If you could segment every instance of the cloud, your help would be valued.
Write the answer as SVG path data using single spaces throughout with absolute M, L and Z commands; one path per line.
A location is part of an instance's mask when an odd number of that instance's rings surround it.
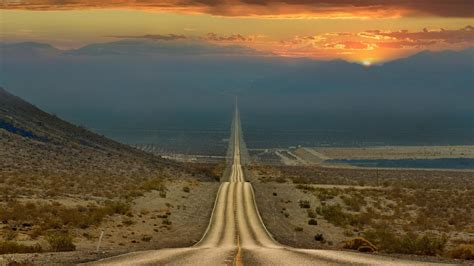
M 184 40 L 188 38 L 185 35 L 171 34 L 164 35 L 158 34 L 150 35 L 152 34 L 148 34 L 146 35 L 140 35 L 136 36 L 132 35 L 123 35 L 107 36 L 109 37 L 125 39 L 139 39 L 158 40 L 167 41 Z
M 374 49 L 375 44 L 366 43 L 358 41 L 342 41 L 344 42 L 329 43 L 325 44 L 324 47 L 329 49 L 333 48 L 337 49 L 356 50 L 370 50 Z
M 235 34 L 227 36 L 222 36 L 215 33 L 209 33 L 204 37 L 201 38 L 204 40 L 216 42 L 249 42 L 255 40 L 255 37 L 251 36 L 244 36 L 240 34 Z
M 359 33 L 358 36 L 380 41 L 376 43 L 380 46 L 396 48 L 411 47 L 423 47 L 438 44 L 459 44 L 463 43 L 472 45 L 474 42 L 474 27 L 470 26 L 467 26 L 463 28 L 455 30 L 447 30 L 443 29 L 429 30 L 425 28 L 421 31 L 417 32 L 410 32 L 406 30 L 394 31 L 387 31 L 373 30 Z
M 427 50 L 462 49 L 474 46 L 474 26 L 466 26 L 459 29 L 424 29 L 417 31 L 400 30 L 396 31 L 368 30 L 360 32 L 333 32 L 316 35 L 300 36 L 294 36 L 293 38 L 282 40 L 270 47 L 276 54 L 287 56 L 306 57 L 319 58 L 317 59 L 342 57 L 357 61 L 362 61 L 368 58 L 377 61 L 384 61 L 390 58 L 394 58 L 414 53 L 421 50 Z
M 470 42 L 474 42 L 474 27 L 470 26 L 463 27 L 465 28 L 454 30 L 447 30 L 443 29 L 429 30 L 425 28 L 421 31 L 417 32 L 410 32 L 406 30 L 397 31 L 393 32 L 385 32 L 378 30 L 374 30 L 366 32 L 360 35 L 364 37 L 375 38 L 389 39 L 402 40 L 436 40 L 445 42 L 449 43 Z
M 355 17 L 363 17 L 367 18 L 376 17 L 421 16 L 456 17 L 474 17 L 474 2 L 470 0 L 364 0 L 228 0 L 224 1 L 218 0 L 21 0 L 4 0 L 0 7 L 4 9 L 58 10 L 79 9 L 108 8 L 144 9 L 148 10 L 195 13 L 204 13 L 221 16 L 280 17 L 332 17 L 336 18 Z
M 189 40 L 193 40 L 211 42 L 234 43 L 247 42 L 251 42 L 256 40 L 257 36 L 245 36 L 241 34 L 224 35 L 220 35 L 216 33 L 208 33 L 207 35 L 198 37 L 194 36 L 187 36 L 179 34 L 157 34 L 135 35 L 116 35 L 108 36 L 106 37 L 125 39 L 144 39 L 151 40 L 170 41 Z

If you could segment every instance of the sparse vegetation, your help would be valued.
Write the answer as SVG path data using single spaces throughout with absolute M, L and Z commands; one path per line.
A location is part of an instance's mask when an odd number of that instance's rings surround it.
M 0 254 L 24 253 L 38 253 L 43 252 L 43 248 L 39 245 L 38 244 L 31 246 L 26 245 L 17 243 L 12 241 L 0 241 Z
M 307 209 L 307 212 L 308 218 L 316 218 L 316 214 L 314 210 L 312 209 Z
M 152 238 L 152 236 L 150 236 L 146 235 L 148 236 L 143 236 L 141 240 L 145 242 L 150 242 Z
M 307 200 L 300 200 L 299 203 L 300 208 L 304 208 L 307 209 L 311 207 L 311 205 L 309 201 Z
M 324 241 L 324 237 L 323 234 L 319 233 L 321 234 L 316 234 L 314 237 L 315 241 L 321 242 Z
M 449 257 L 457 259 L 470 260 L 474 260 L 474 244 L 462 244 L 458 246 L 449 251 L 448 254 Z
M 316 208 L 316 212 L 329 222 L 337 226 L 356 225 L 358 223 L 357 219 L 354 215 L 344 212 L 341 206 L 337 204 L 335 205 L 327 205 Z
M 0 209 L 0 219 L 12 225 L 12 230 L 16 230 L 16 225 L 19 224 L 25 225 L 26 224 L 37 229 L 37 235 L 41 235 L 48 230 L 54 229 L 75 228 L 79 228 L 84 229 L 90 226 L 99 224 L 105 216 L 117 214 L 126 214 L 130 208 L 129 204 L 117 201 L 106 201 L 102 206 L 92 205 L 86 206 L 66 207 L 58 203 L 38 203 L 38 204 L 31 202 L 23 203 L 16 201 L 9 202 Z
M 364 233 L 365 237 L 371 242 L 375 244 L 379 249 L 389 253 L 415 254 L 420 255 L 439 255 L 443 253 L 447 240 L 446 236 L 440 237 L 428 234 L 421 235 L 417 235 L 413 233 L 400 234 L 396 234 L 383 227 L 373 230 L 369 230 Z
M 56 232 L 49 234 L 46 239 L 52 251 L 59 252 L 70 251 L 74 251 L 77 247 L 73 244 L 73 240 L 71 236 L 66 232 Z
M 377 250 L 376 246 L 372 244 L 369 240 L 366 239 L 361 237 L 357 237 L 357 238 L 352 239 L 345 242 L 343 246 L 343 248 L 355 250 L 362 252 L 373 252 L 377 251 Z
M 469 257 L 469 249 L 461 245 L 470 245 L 474 239 L 469 234 L 474 229 L 474 173 L 469 171 L 399 170 L 332 168 L 293 166 L 277 166 L 261 165 L 248 167 L 259 180 L 278 183 L 278 179 L 285 178 L 293 182 L 296 189 L 300 191 L 309 205 L 299 200 L 297 206 L 278 201 L 277 206 L 284 206 L 300 213 L 290 217 L 291 222 L 305 212 L 307 217 L 318 221 L 318 227 L 326 227 L 325 222 L 330 223 L 329 227 L 338 228 L 327 235 L 330 240 L 335 236 L 348 240 L 362 235 L 376 246 L 380 252 L 457 257 Z M 370 252 L 370 248 L 363 247 L 361 251 Z M 272 191 L 279 192 L 271 183 Z M 297 220 L 300 224 L 308 221 Z M 381 228 L 387 228 L 388 232 L 384 232 Z

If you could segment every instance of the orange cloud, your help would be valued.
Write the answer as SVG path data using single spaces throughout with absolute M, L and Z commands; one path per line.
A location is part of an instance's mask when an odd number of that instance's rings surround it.
M 228 0 L 224 1 L 216 0 L 4 0 L 1 5 L 2 9 L 54 10 L 85 9 L 112 8 L 139 9 L 162 11 L 196 13 L 205 13 L 214 15 L 225 16 L 296 17 L 324 17 L 337 18 L 364 17 L 368 18 L 377 17 L 420 16 L 459 17 L 474 17 L 474 2 L 470 0 L 397 0 L 291 0 Z
M 183 35 L 175 34 L 161 35 L 163 34 L 149 34 L 145 35 L 133 36 L 128 35 L 124 35 L 106 36 L 109 37 L 125 39 L 143 39 L 156 40 L 169 41 L 182 40 L 187 39 L 187 37 Z
M 227 36 L 222 36 L 215 33 L 209 33 L 205 36 L 200 39 L 214 42 L 247 42 L 254 41 L 255 39 L 255 37 L 251 36 L 244 36 L 240 34 L 235 34 Z
M 410 32 L 406 30 L 397 31 L 393 32 L 386 32 L 378 30 L 374 30 L 365 32 L 358 34 L 362 37 L 375 39 L 380 40 L 400 40 L 415 43 L 421 41 L 430 41 L 437 42 L 452 43 L 452 44 L 465 42 L 468 43 L 474 43 L 474 27 L 470 26 L 463 27 L 465 28 L 454 30 L 447 30 L 443 29 L 431 30 L 426 29 L 426 28 L 419 32 Z
M 181 40 L 202 41 L 223 45 L 234 44 L 258 50 L 266 53 L 296 57 L 308 57 L 321 59 L 340 58 L 359 61 L 370 58 L 374 61 L 385 61 L 389 59 L 418 51 L 424 49 L 432 50 L 465 48 L 474 45 L 474 27 L 467 26 L 456 30 L 433 29 L 424 29 L 420 31 L 409 31 L 405 30 L 393 31 L 369 30 L 361 32 L 335 32 L 305 36 L 295 36 L 291 39 L 281 40 L 272 40 L 260 35 L 252 35 L 248 36 L 237 33 L 226 35 L 220 35 L 216 33 L 209 33 L 203 36 L 188 36 L 176 34 L 152 34 L 133 36 L 110 36 L 120 38 L 139 38 L 164 41 L 177 41 Z
M 283 40 L 269 48 L 276 54 L 287 56 L 303 56 L 317 58 L 333 58 L 338 57 L 358 61 L 366 60 L 370 58 L 372 62 L 377 61 L 385 61 L 390 59 L 419 51 L 423 49 L 435 50 L 444 49 L 457 49 L 469 47 L 474 45 L 474 27 L 467 26 L 463 28 L 455 30 L 448 30 L 440 29 L 432 30 L 426 29 L 416 32 L 411 32 L 406 30 L 394 31 L 369 30 L 357 33 L 338 32 L 332 33 L 328 33 L 312 36 L 297 36 L 288 40 Z

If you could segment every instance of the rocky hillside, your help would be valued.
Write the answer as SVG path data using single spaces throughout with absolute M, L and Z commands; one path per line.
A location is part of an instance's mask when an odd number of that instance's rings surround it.
M 169 161 L 140 151 L 116 142 L 77 126 L 73 125 L 43 111 L 0 88 L 0 195 L 6 198 L 35 195 L 40 198 L 64 195 L 79 195 L 83 197 L 91 196 L 108 198 L 123 197 L 131 197 L 141 193 L 143 184 L 153 182 L 158 183 L 171 179 L 185 179 L 191 177 L 202 179 L 208 179 L 198 174 L 195 168 Z

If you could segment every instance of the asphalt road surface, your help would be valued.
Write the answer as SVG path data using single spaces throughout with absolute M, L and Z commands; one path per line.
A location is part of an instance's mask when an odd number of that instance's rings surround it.
M 98 261 L 93 264 L 108 265 L 322 265 L 333 264 L 388 265 L 415 265 L 424 263 L 404 260 L 381 256 L 351 252 L 324 250 L 297 249 L 282 245 L 275 241 L 267 230 L 259 214 L 255 201 L 254 192 L 251 183 L 245 181 L 242 169 L 240 144 L 242 140 L 241 135 L 239 112 L 236 108 L 230 145 L 233 145 L 233 161 L 231 174 L 228 181 L 221 184 L 216 200 L 209 225 L 203 237 L 196 245 L 186 248 L 163 249 L 154 251 L 147 251 L 130 253 Z

